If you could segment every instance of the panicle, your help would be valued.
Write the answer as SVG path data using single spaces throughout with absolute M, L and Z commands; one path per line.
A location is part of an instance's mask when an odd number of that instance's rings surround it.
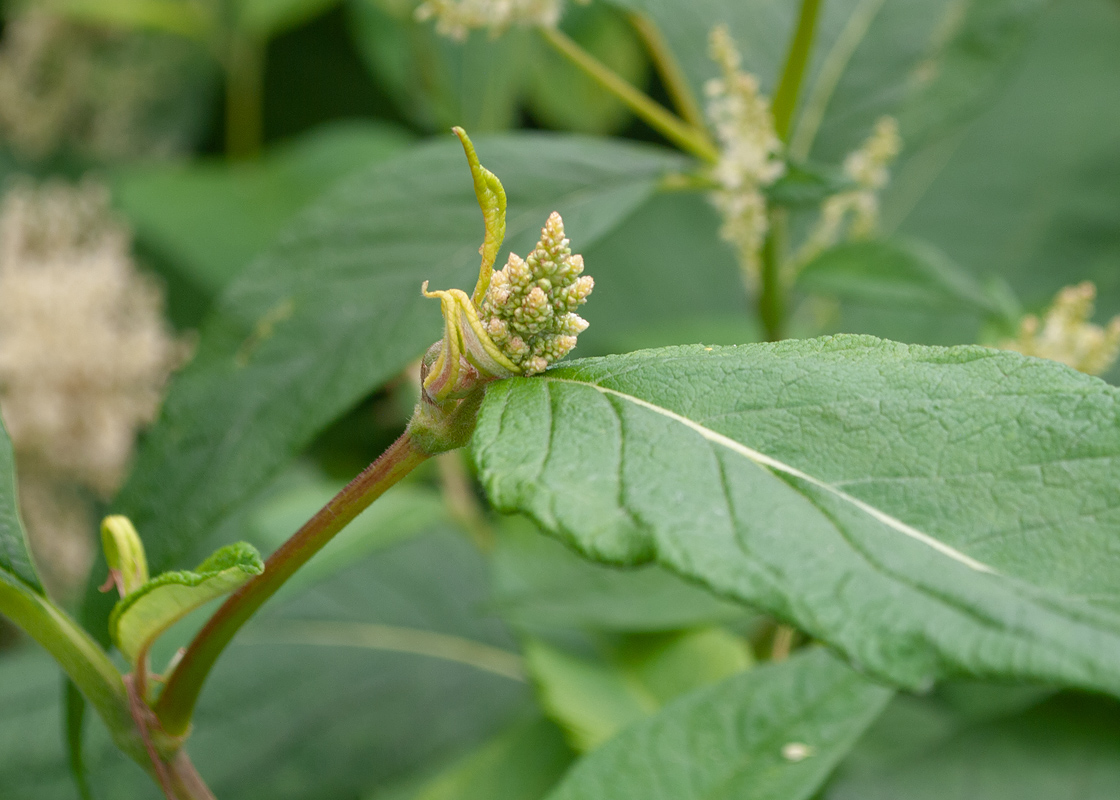
M 1120 316 L 1114 317 L 1105 328 L 1088 321 L 1093 313 L 1096 288 L 1092 282 L 1086 281 L 1076 285 L 1063 287 L 1041 321 L 1037 315 L 1027 315 L 1021 321 L 1018 336 L 999 345 L 1003 349 L 1015 350 L 1024 354 L 1057 361 L 1089 374 L 1098 375 L 1108 370 L 1120 355 Z
M 464 40 L 471 30 L 486 28 L 494 35 L 498 35 L 513 25 L 539 26 L 554 27 L 560 20 L 563 0 L 426 0 L 416 9 L 417 20 L 435 19 L 437 33 L 453 39 Z

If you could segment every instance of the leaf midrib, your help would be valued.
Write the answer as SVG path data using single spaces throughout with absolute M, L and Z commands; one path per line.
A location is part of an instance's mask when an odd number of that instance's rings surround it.
M 745 458 L 762 468 L 807 482 L 828 492 L 891 529 L 923 544 L 939 553 L 980 573 L 998 574 L 995 569 L 967 555 L 873 506 L 846 493 L 830 484 L 781 461 L 749 447 L 669 409 L 630 394 L 591 383 L 564 378 L 542 376 L 539 380 L 573 385 L 593 389 L 605 395 L 616 397 L 683 425 L 692 430 L 706 440 Z

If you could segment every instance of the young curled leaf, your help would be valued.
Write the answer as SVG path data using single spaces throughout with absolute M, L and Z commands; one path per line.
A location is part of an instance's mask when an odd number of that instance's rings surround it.
M 166 572 L 150 580 L 121 599 L 114 608 L 109 620 L 109 630 L 114 643 L 134 666 L 141 660 L 154 641 L 175 622 L 206 603 L 236 589 L 253 577 L 263 572 L 264 565 L 257 550 L 247 543 L 240 542 L 223 547 L 204 560 L 195 570 Z

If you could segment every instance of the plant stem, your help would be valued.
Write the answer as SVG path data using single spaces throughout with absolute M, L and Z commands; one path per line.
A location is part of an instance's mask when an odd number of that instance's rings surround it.
M 468 472 L 463 463 L 463 451 L 455 450 L 440 454 L 436 459 L 444 501 L 453 519 L 463 527 L 479 550 L 485 553 L 492 551 L 495 544 L 495 534 L 482 506 L 475 495 Z
M 772 108 L 776 132 L 783 141 L 787 140 L 801 85 L 811 52 L 821 0 L 802 0 L 797 25 L 789 49 L 778 87 L 773 99 Z
M 704 161 L 713 162 L 718 159 L 718 150 L 703 129 L 688 124 L 627 82 L 616 73 L 582 48 L 573 40 L 558 29 L 550 27 L 540 27 L 539 31 L 546 41 L 605 89 L 617 97 L 638 116 L 676 145 Z
M 778 341 L 784 338 L 785 314 L 785 288 L 781 269 L 786 229 L 786 212 L 782 209 L 772 208 L 769 213 L 770 219 L 770 228 L 762 251 L 761 285 L 759 295 L 759 313 L 767 341 Z
M 660 30 L 652 19 L 639 11 L 631 11 L 628 15 L 632 25 L 644 44 L 667 91 L 683 120 L 695 128 L 703 130 L 706 124 L 702 110 L 684 74 L 678 61 L 665 40 Z
M 172 760 L 167 764 L 171 786 L 178 800 L 217 800 L 203 781 L 184 750 L 180 750 Z
M 266 560 L 264 572 L 251 580 L 230 596 L 199 632 L 188 647 L 153 708 L 164 730 L 172 735 L 182 735 L 187 729 L 202 686 L 214 663 L 239 629 L 293 574 L 352 520 L 387 490 L 430 456 L 415 446 L 411 434 L 406 432 L 374 462 L 343 489 Z
M 230 35 L 224 61 L 226 80 L 226 101 L 225 140 L 227 156 L 235 159 L 255 157 L 260 152 L 263 136 L 263 89 L 265 48 L 261 42 L 246 34 L 234 33 Z

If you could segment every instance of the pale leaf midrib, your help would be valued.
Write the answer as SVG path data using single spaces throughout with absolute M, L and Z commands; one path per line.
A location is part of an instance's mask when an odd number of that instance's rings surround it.
M 723 447 L 747 459 L 761 467 L 801 480 L 818 487 L 858 509 L 880 523 L 978 572 L 997 575 L 996 570 L 871 505 L 848 494 L 837 488 L 794 467 L 753 449 L 671 410 L 629 394 L 592 383 L 563 378 L 542 376 L 539 380 L 558 383 L 565 383 L 596 390 L 602 394 L 614 396 L 688 427 L 708 441 Z

